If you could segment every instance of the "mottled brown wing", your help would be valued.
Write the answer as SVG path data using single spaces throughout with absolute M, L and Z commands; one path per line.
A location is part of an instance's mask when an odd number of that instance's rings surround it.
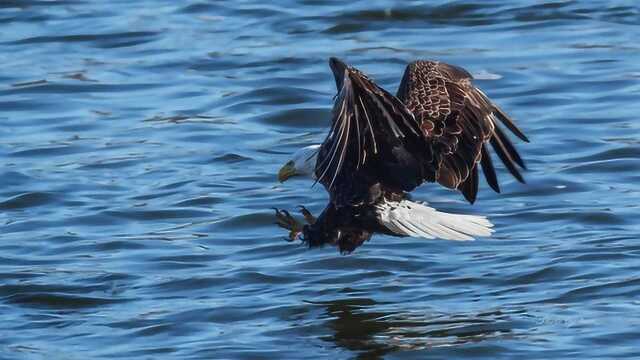
M 494 150 L 510 172 L 517 180 L 525 183 L 517 167 L 525 169 L 524 163 L 513 145 L 497 124 L 497 119 L 522 140 L 528 142 L 527 138 L 517 127 L 511 119 L 480 90 L 472 84 L 472 77 L 465 69 L 444 63 L 429 61 L 417 61 L 407 65 L 397 96 L 413 114 L 420 123 L 431 153 L 431 162 L 427 164 L 427 181 L 437 182 L 446 187 L 460 190 L 468 201 L 472 203 L 476 200 L 478 185 L 477 163 L 481 163 L 486 180 L 494 191 L 500 192 L 495 171 L 486 144 L 490 142 Z

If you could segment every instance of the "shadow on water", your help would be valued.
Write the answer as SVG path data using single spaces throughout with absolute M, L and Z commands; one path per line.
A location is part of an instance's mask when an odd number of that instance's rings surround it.
M 385 305 L 368 298 L 352 298 L 321 302 L 309 302 L 312 304 L 326 307 L 326 316 L 330 318 L 325 325 L 334 333 L 321 339 L 335 343 L 338 347 L 358 353 L 357 359 L 380 359 L 393 352 L 412 350 L 426 350 L 443 347 L 448 347 L 503 338 L 514 338 L 525 321 L 512 319 L 516 316 L 529 316 L 521 309 L 508 313 L 496 310 L 476 313 L 443 313 L 427 308 L 423 311 L 410 312 L 400 311 L 384 311 Z

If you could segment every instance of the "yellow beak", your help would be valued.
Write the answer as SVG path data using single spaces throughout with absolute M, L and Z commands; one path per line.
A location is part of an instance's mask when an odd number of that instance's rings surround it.
M 297 175 L 293 161 L 289 161 L 279 170 L 278 174 L 278 178 L 279 182 L 283 182 L 287 180 L 287 179 L 296 175 Z

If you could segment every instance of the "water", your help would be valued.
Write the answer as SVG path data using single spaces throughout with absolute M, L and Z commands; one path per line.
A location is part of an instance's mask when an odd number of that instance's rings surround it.
M 0 5 L 0 122 L 0 359 L 168 358 L 336 358 L 440 358 L 509 359 L 516 358 L 639 358 L 640 317 L 639 172 L 640 13 L 635 1 L 483 1 L 431 2 L 357 1 L 348 3 L 307 0 L 263 1 L 4 1 Z M 463 66 L 479 77 L 478 84 L 513 116 L 533 141 L 518 146 L 529 166 L 524 187 L 501 171 L 503 194 L 493 194 L 483 182 L 477 204 L 469 207 L 459 195 L 430 184 L 414 194 L 443 210 L 489 215 L 497 228 L 495 238 L 463 243 L 377 236 L 348 257 L 331 248 L 309 250 L 283 240 L 284 232 L 274 226 L 271 206 L 291 209 L 302 203 L 318 214 L 327 200 L 323 189 L 301 179 L 278 185 L 274 174 L 295 149 L 319 141 L 326 130 L 334 88 L 327 57 L 340 56 L 374 77 L 381 85 L 395 91 L 406 62 L 419 58 L 438 59 Z

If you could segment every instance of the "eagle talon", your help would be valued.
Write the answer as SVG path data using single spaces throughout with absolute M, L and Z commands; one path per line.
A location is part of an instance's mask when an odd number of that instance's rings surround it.
M 288 237 L 286 238 L 289 242 L 296 240 L 301 233 L 304 226 L 294 218 L 287 210 L 274 208 L 275 212 L 276 220 L 276 224 L 281 227 L 285 229 L 290 231 Z
M 305 206 L 301 205 L 299 205 L 298 208 L 300 209 L 300 213 L 302 214 L 305 220 L 308 224 L 313 225 L 316 221 L 316 219 Z

